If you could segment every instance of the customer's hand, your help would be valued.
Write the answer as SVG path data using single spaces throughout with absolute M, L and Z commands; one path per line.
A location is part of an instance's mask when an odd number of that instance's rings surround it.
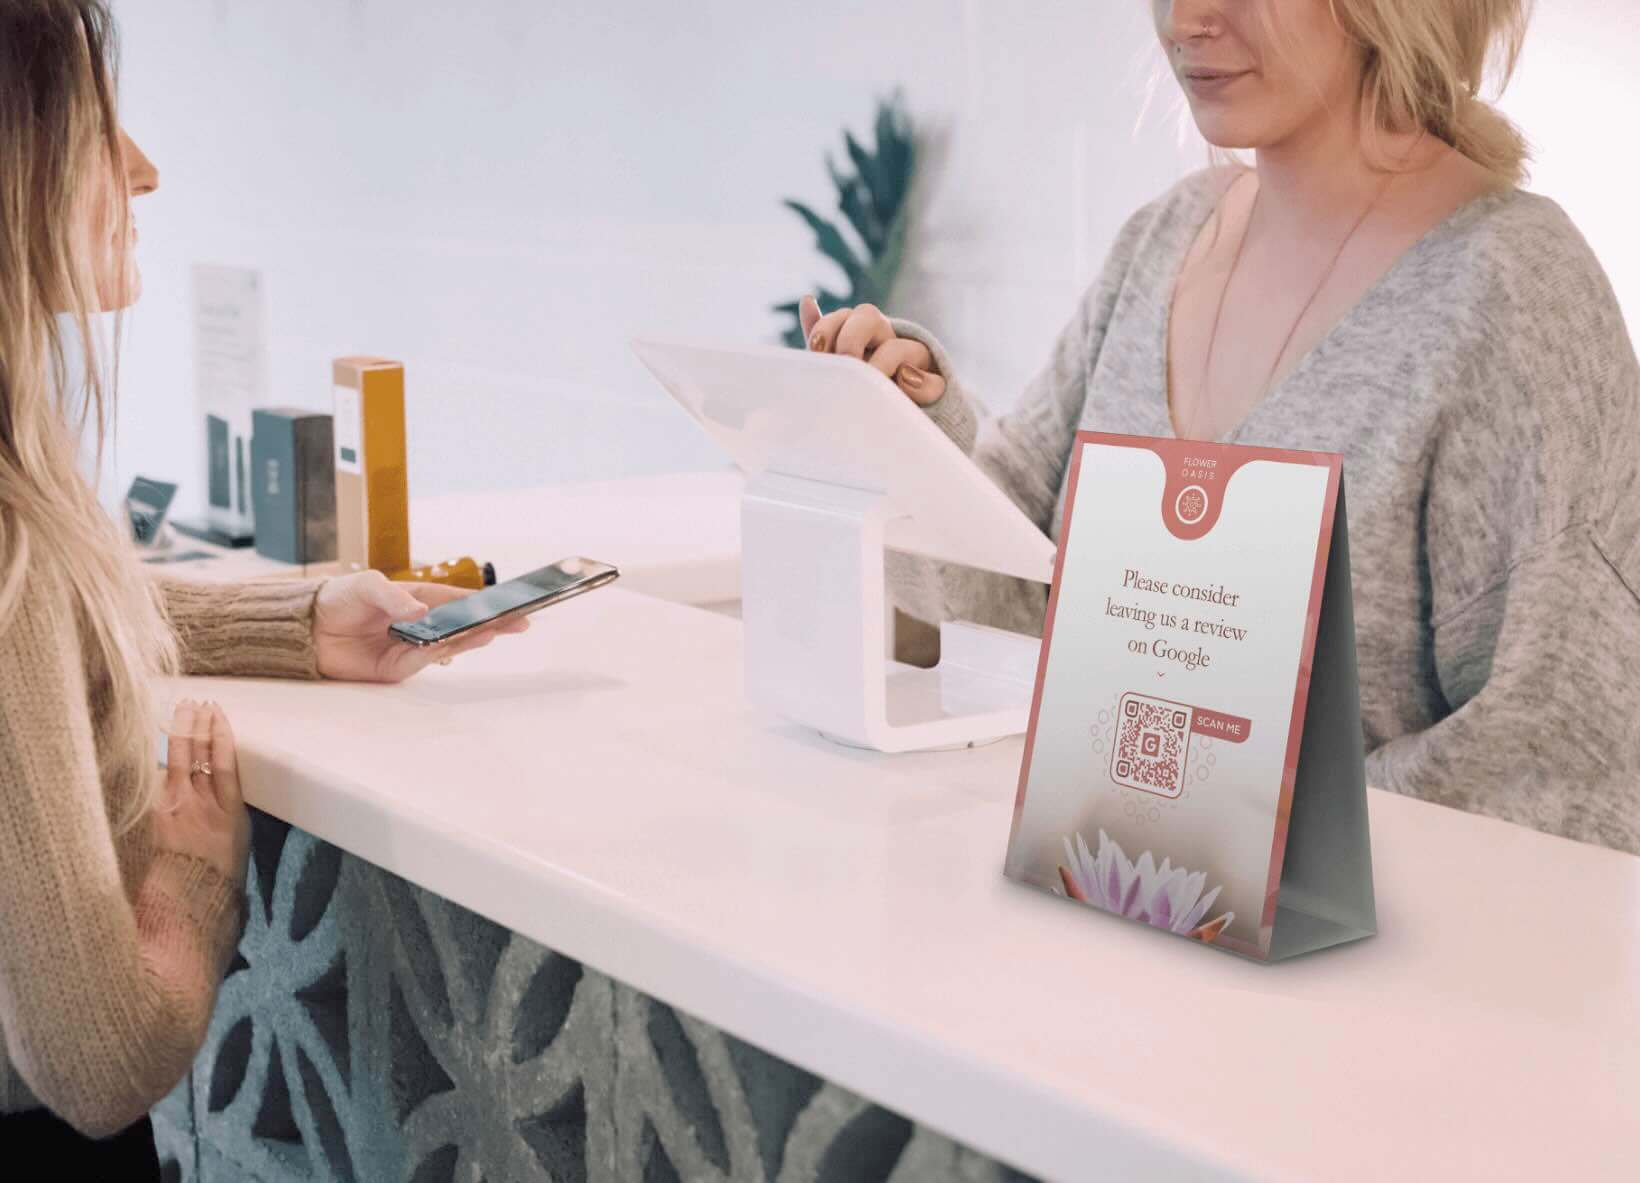
M 944 377 L 935 370 L 930 350 L 921 342 L 896 336 L 890 321 L 877 307 L 867 304 L 836 310 L 823 316 L 813 296 L 803 296 L 799 306 L 799 319 L 810 351 L 826 352 L 855 357 L 878 369 L 918 405 L 929 406 L 942 396 L 947 386 Z
M 401 682 L 429 665 L 484 646 L 501 633 L 519 633 L 528 629 L 528 619 L 520 616 L 464 634 L 459 638 L 437 646 L 416 646 L 401 640 L 388 631 L 390 624 L 417 620 L 434 607 L 469 595 L 469 590 L 434 584 L 392 582 L 376 570 L 328 579 L 319 587 L 314 610 L 313 635 L 319 674 L 337 680 L 391 683 Z
M 232 883 L 244 882 L 251 826 L 241 792 L 234 737 L 224 713 L 216 704 L 183 700 L 176 707 L 168 734 L 166 783 L 151 814 L 153 840 L 157 848 L 193 857 L 206 862 Z

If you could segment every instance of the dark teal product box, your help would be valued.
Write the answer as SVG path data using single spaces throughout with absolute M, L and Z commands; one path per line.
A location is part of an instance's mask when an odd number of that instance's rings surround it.
M 336 559 L 336 510 L 332 415 L 287 407 L 253 411 L 251 480 L 257 552 L 265 557 L 296 564 L 327 562 Z

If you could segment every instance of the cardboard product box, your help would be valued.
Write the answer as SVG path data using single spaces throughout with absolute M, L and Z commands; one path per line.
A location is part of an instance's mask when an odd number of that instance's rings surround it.
M 344 572 L 373 568 L 390 574 L 410 566 L 404 383 L 403 363 L 370 357 L 345 357 L 334 361 L 334 460 L 337 514 L 337 558 Z
M 328 562 L 336 558 L 337 538 L 336 497 L 331 415 L 292 408 L 255 409 L 252 418 L 250 481 L 253 507 L 257 526 L 255 546 L 258 553 L 276 560 L 297 564 Z

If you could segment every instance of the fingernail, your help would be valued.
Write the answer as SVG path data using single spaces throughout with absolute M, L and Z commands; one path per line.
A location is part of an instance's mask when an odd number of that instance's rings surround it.
M 896 376 L 899 383 L 908 390 L 916 391 L 921 389 L 925 383 L 926 375 L 919 369 L 908 364 L 900 366 Z
M 809 348 L 813 351 L 821 352 L 825 351 L 826 341 L 823 333 L 817 332 L 809 338 Z

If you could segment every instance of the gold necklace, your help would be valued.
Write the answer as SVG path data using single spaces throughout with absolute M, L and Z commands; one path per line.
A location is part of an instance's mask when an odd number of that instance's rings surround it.
M 1389 172 L 1373 197 L 1338 244 L 1327 266 L 1314 286 L 1288 331 L 1279 350 L 1267 371 L 1253 406 L 1257 406 L 1268 393 L 1270 385 L 1299 327 L 1331 277 L 1346 248 L 1364 223 L 1381 202 L 1397 173 Z M 1186 431 L 1180 438 L 1192 439 L 1203 409 L 1212 403 L 1208 385 L 1218 332 L 1227 293 L 1237 272 L 1262 192 L 1262 187 L 1256 190 L 1246 225 L 1238 241 L 1230 269 L 1217 301 L 1206 354 L 1198 383 L 1198 399 Z

